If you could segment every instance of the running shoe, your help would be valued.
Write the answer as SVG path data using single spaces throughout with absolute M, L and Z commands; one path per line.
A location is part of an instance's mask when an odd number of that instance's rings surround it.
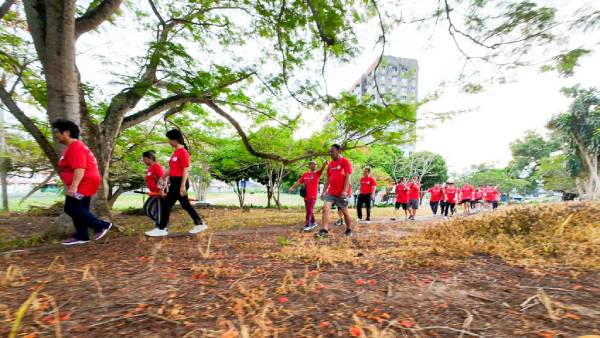
M 366 220 L 365 222 L 366 224 L 370 224 L 372 222 L 370 220 Z
M 62 242 L 62 245 L 73 245 L 84 244 L 89 242 L 89 240 L 80 240 L 73 237 L 68 239 L 67 239 Z
M 336 226 L 342 226 L 344 225 L 344 221 L 343 219 L 339 219 L 333 224 Z
M 397 220 L 395 219 L 397 218 L 393 217 L 391 218 L 390 219 L 390 220 L 395 221 Z
M 320 231 L 315 234 L 315 236 L 317 239 L 321 239 L 329 237 L 328 236 L 328 231 L 324 229 L 321 229 Z
M 308 232 L 312 230 L 317 227 L 317 224 L 316 223 L 312 223 L 312 224 L 305 225 L 303 228 L 304 233 L 305 232 Z
M 347 228 L 344 234 L 345 234 L 346 237 L 352 237 L 353 235 L 353 233 L 351 229 L 349 228 Z
M 112 227 L 113 225 L 113 223 L 109 223 L 108 227 L 106 228 L 105 228 L 99 232 L 95 233 L 94 237 L 93 235 L 93 240 L 97 241 L 104 237 Z
M 163 237 L 168 235 L 168 231 L 165 229 L 154 228 L 153 230 L 145 232 L 145 235 L 152 237 Z
M 207 224 L 203 223 L 195 225 L 192 229 L 189 230 L 190 235 L 191 234 L 196 234 L 201 232 L 207 230 Z

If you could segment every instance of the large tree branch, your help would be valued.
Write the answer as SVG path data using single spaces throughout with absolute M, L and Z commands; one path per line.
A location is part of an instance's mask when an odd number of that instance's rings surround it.
M 0 85 L 0 101 L 7 107 L 9 112 L 18 120 L 31 135 L 40 146 L 45 154 L 48 158 L 56 171 L 58 171 L 58 163 L 59 157 L 51 143 L 50 143 L 46 137 L 30 118 L 21 110 L 4 87 Z
M 158 101 L 146 108 L 124 118 L 121 127 L 122 130 L 143 122 L 169 109 L 185 103 L 201 103 L 209 97 L 213 95 L 214 92 L 240 82 L 254 75 L 254 71 L 230 80 L 225 81 L 215 87 L 208 89 L 201 93 L 183 93 L 168 97 Z
M 16 0 L 6 0 L 0 7 L 0 19 L 1 19 L 7 14 L 10 9 L 10 7 L 14 4 Z
M 24 5 L 27 21 L 27 27 L 32 37 L 38 57 L 43 66 L 46 64 L 46 8 L 43 0 L 24 0 Z
M 90 9 L 84 14 L 80 17 L 76 19 L 75 28 L 76 33 L 76 37 L 78 37 L 85 33 L 90 31 L 96 28 L 105 21 L 117 11 L 123 1 L 124 0 L 103 0 L 100 4 L 95 7 Z

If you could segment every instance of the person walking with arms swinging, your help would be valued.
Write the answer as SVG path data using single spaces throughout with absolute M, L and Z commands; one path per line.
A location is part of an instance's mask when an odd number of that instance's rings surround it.
M 190 156 L 181 131 L 174 129 L 165 133 L 170 145 L 175 149 L 169 161 L 169 168 L 160 180 L 164 181 L 168 179 L 169 185 L 169 189 L 164 199 L 159 227 L 145 233 L 147 236 L 156 237 L 168 236 L 167 227 L 169 223 L 170 214 L 173 206 L 178 200 L 182 207 L 190 216 L 194 223 L 194 227 L 188 233 L 195 234 L 206 230 L 207 226 L 190 203 L 187 192 L 189 185 Z
M 329 162 L 325 161 L 320 169 L 316 171 L 316 162 L 312 160 L 309 164 L 309 171 L 303 174 L 297 182 L 289 189 L 289 193 L 292 193 L 298 186 L 302 185 L 301 196 L 304 198 L 306 215 L 305 218 L 305 224 L 303 228 L 303 231 L 307 232 L 317 227 L 314 215 L 314 210 L 318 193 L 318 187 L 320 178 L 325 167 L 326 167 Z

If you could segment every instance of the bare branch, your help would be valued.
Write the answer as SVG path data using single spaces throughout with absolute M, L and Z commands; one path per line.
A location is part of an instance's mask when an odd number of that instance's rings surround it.
M 159 20 L 160 24 L 164 26 L 166 24 L 165 21 L 158 10 L 153 1 L 154 0 L 148 0 L 149 4 L 150 4 L 151 8 L 155 15 Z
M 84 14 L 80 17 L 76 19 L 76 37 L 78 37 L 85 33 L 97 28 L 101 24 L 105 21 L 117 11 L 123 1 L 124 0 L 103 0 L 99 5 L 95 7 L 90 9 Z
M 56 171 L 52 171 L 43 181 L 38 184 L 31 190 L 19 201 L 19 205 L 20 205 L 28 198 L 36 192 L 42 188 L 56 175 Z
M 52 145 L 41 131 L 35 124 L 18 106 L 3 86 L 0 86 L 0 100 L 8 109 L 8 110 L 23 126 L 27 130 L 40 146 L 52 164 L 54 169 L 58 171 L 58 163 L 59 157 Z
M 8 12 L 9 11 L 11 6 L 17 1 L 15 0 L 6 0 L 0 7 L 0 19 L 2 19 Z

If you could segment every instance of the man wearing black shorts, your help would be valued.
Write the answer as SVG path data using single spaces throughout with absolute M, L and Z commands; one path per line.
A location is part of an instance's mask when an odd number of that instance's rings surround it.
M 395 206 L 394 215 L 390 220 L 396 220 L 397 212 L 401 206 L 404 211 L 405 215 L 405 219 L 408 219 L 409 214 L 408 211 L 408 201 L 409 203 L 408 194 L 408 186 L 404 177 L 402 177 L 395 187 Z

